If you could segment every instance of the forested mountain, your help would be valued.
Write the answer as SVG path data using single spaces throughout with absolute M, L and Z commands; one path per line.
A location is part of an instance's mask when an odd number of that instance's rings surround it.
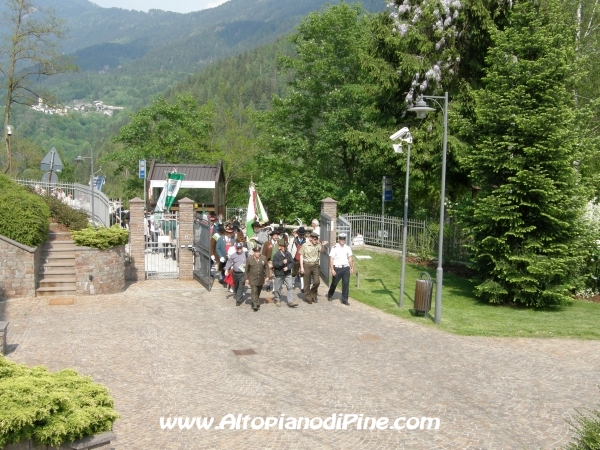
M 147 13 L 116 8 L 102 8 L 86 0 L 39 0 L 39 5 L 53 7 L 57 16 L 65 20 L 71 37 L 62 43 L 64 51 L 72 56 L 80 69 L 78 73 L 57 75 L 43 81 L 44 88 L 53 93 L 63 105 L 100 100 L 106 104 L 125 107 L 125 111 L 117 112 L 112 118 L 101 116 L 56 116 L 50 117 L 21 108 L 14 108 L 12 121 L 17 131 L 16 139 L 23 137 L 31 139 L 45 151 L 54 146 L 69 160 L 80 153 L 82 148 L 98 148 L 108 141 L 118 128 L 128 122 L 126 116 L 151 103 L 152 98 L 167 91 L 181 81 L 198 84 L 204 75 L 193 75 L 228 56 L 246 54 L 245 58 L 253 59 L 249 51 L 289 34 L 303 16 L 324 6 L 327 0 L 231 0 L 215 8 L 184 14 L 153 10 Z M 243 87 L 247 94 L 261 91 L 258 96 L 251 94 L 255 107 L 264 106 L 270 99 L 270 82 L 276 91 L 286 84 L 281 80 L 277 81 L 275 69 L 275 52 L 273 48 L 264 65 L 256 64 L 257 79 L 250 82 L 254 88 Z M 210 98 L 215 92 L 216 86 L 197 88 L 197 97 L 202 100 Z M 385 9 L 384 0 L 367 0 L 365 7 L 376 12 Z M 230 75 L 241 77 L 236 67 Z M 246 73 L 246 77 L 254 77 L 254 73 Z M 246 96 L 242 93 L 242 101 L 246 103 Z M 235 81 L 234 85 L 247 83 Z
M 171 83 L 190 73 L 194 73 L 219 59 L 253 49 L 290 33 L 301 17 L 320 8 L 328 2 L 321 0 L 231 0 L 215 8 L 184 14 L 153 10 L 146 13 L 115 8 L 100 8 L 86 0 L 39 0 L 55 9 L 58 16 L 65 19 L 71 32 L 71 38 L 63 44 L 64 51 L 73 55 L 81 73 L 47 80 L 53 86 L 59 88 L 60 98 L 64 102 L 77 98 L 88 97 L 92 99 L 98 84 L 129 85 L 126 80 L 130 76 L 142 77 L 157 73 L 159 78 Z M 381 11 L 386 7 L 384 0 L 372 0 L 366 4 L 366 10 Z M 137 96 L 121 99 L 126 104 L 139 105 Z M 164 84 L 159 82 L 155 93 L 163 91 Z M 88 71 L 100 76 L 90 78 Z M 82 83 L 82 73 L 87 77 L 86 83 Z M 111 71 L 111 77 L 104 76 Z

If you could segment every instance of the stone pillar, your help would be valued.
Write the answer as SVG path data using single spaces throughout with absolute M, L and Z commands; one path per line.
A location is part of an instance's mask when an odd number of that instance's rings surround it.
M 130 280 L 133 281 L 145 280 L 145 228 L 144 201 L 138 197 L 130 200 L 129 204 L 130 214 L 130 221 L 129 225 L 130 233 Z
M 194 201 L 186 197 L 178 201 L 179 205 L 179 226 L 178 247 L 179 275 L 179 279 L 186 280 L 193 280 L 193 268 L 194 256 L 192 251 L 194 231 L 193 229 L 194 223 Z
M 7 332 L 9 322 L 1 321 L 0 322 L 0 355 L 6 355 L 7 345 Z
M 328 198 L 321 200 L 321 213 L 328 215 L 332 219 L 332 223 L 331 232 L 329 236 L 321 236 L 321 240 L 327 240 L 329 243 L 329 249 L 335 244 L 336 240 L 337 216 L 337 201 L 333 199 L 328 197 Z M 347 238 L 350 239 L 350 237 Z

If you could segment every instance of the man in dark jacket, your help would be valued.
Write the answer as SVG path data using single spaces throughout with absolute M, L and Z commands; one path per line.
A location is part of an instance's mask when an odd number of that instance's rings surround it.
M 299 305 L 293 301 L 294 296 L 293 287 L 293 281 L 291 273 L 294 266 L 294 261 L 292 255 L 286 249 L 286 242 L 281 238 L 278 242 L 278 250 L 273 257 L 273 267 L 275 276 L 274 285 L 274 300 L 276 306 L 280 306 L 281 289 L 283 284 L 285 283 L 287 290 L 287 303 L 289 307 L 296 307 Z

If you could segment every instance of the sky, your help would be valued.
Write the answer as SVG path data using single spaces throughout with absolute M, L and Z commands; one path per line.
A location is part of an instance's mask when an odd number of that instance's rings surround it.
M 117 7 L 125 9 L 132 9 L 146 12 L 150 9 L 161 9 L 166 11 L 170 11 L 184 13 L 201 10 L 214 7 L 226 2 L 228 0 L 90 0 L 94 3 L 102 7 Z

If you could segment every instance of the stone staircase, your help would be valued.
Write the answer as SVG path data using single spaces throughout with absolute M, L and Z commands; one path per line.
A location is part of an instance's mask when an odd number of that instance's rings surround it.
M 75 254 L 76 245 L 71 239 L 69 232 L 60 232 L 51 226 L 47 241 L 43 244 L 42 249 L 39 271 L 39 284 L 36 292 L 38 296 L 76 295 L 76 287 Z

